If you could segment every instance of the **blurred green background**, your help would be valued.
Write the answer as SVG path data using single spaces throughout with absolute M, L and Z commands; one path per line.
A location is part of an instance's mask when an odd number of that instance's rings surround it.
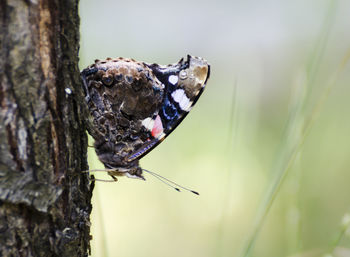
M 350 117 L 350 67 L 348 63 L 350 44 L 350 1 L 310 0 L 281 1 L 275 0 L 163 1 L 159 0 L 141 1 L 103 1 L 80 0 L 81 29 L 80 69 L 86 67 L 96 59 L 121 56 L 152 63 L 167 64 L 176 62 L 188 54 L 204 57 L 211 65 L 211 75 L 205 91 L 193 110 L 176 130 L 163 143 L 142 159 L 141 166 L 200 192 L 200 197 L 184 191 L 179 193 L 146 174 L 147 182 L 120 177 L 117 183 L 96 182 L 93 199 L 92 228 L 92 256 L 152 257 L 237 256 L 310 256 L 350 256 L 350 241 L 348 229 L 350 213 Z M 89 153 L 90 169 L 103 168 L 91 147 Z M 109 178 L 102 174 L 94 174 L 99 178 Z

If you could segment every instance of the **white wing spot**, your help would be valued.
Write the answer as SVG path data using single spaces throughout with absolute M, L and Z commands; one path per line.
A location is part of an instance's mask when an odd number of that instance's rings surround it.
M 189 112 L 191 109 L 191 105 L 192 107 L 193 102 L 191 101 L 185 96 L 179 104 L 182 110 Z
M 174 91 L 174 93 L 173 91 L 171 95 L 175 102 L 180 103 L 185 94 L 183 89 L 178 89 Z
M 176 89 L 171 95 L 175 102 L 177 102 L 182 110 L 187 111 L 189 111 L 190 106 L 191 108 L 192 103 L 186 95 L 184 90 L 182 89 Z
M 142 121 L 142 124 L 147 130 L 152 131 L 154 124 L 154 120 L 151 118 L 149 117 L 145 119 Z
M 178 76 L 174 75 L 173 75 L 169 76 L 169 77 L 168 81 L 172 84 L 175 85 L 178 81 Z

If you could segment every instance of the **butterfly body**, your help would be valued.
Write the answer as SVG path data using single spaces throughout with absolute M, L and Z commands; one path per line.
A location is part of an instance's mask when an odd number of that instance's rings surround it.
M 172 132 L 188 113 L 201 94 L 209 75 L 210 66 L 203 58 L 188 56 L 186 62 L 182 59 L 176 64 L 164 66 L 156 64 L 149 64 L 131 59 L 121 58 L 113 59 L 109 58 L 104 61 L 96 60 L 94 64 L 81 71 L 81 76 L 83 80 L 86 98 L 93 125 L 89 127 L 89 132 L 95 140 L 95 147 L 97 155 L 101 162 L 109 169 L 109 173 L 112 177 L 124 175 L 134 178 L 143 178 L 139 160 L 161 142 L 168 135 Z

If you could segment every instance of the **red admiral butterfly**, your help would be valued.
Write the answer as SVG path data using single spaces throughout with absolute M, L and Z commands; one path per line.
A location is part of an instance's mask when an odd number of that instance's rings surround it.
M 108 170 L 109 175 L 113 177 L 125 175 L 132 178 L 144 178 L 142 174 L 143 169 L 139 165 L 139 160 L 165 139 L 183 120 L 202 93 L 210 73 L 210 67 L 206 60 L 188 55 L 187 60 L 181 59 L 178 63 L 166 66 L 155 64 L 149 64 L 131 59 L 121 58 L 114 59 L 108 58 L 104 61 L 96 60 L 94 64 L 81 71 L 81 76 L 83 80 L 87 104 L 93 121 L 88 131 L 95 140 L 94 146 L 98 157 Z

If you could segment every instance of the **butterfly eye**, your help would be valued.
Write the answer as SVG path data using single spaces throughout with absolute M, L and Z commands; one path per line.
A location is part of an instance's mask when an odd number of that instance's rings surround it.
M 180 79 L 184 80 L 184 79 L 188 78 L 186 77 L 188 76 L 186 71 L 185 70 L 181 70 L 183 71 L 180 71 L 179 75 Z

